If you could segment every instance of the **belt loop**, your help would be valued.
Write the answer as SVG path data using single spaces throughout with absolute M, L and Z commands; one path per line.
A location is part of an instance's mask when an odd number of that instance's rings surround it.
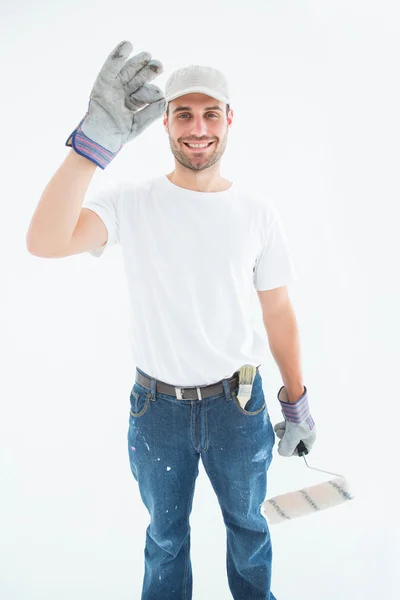
M 182 400 L 183 399 L 182 396 L 182 392 L 181 388 L 177 387 L 175 387 L 175 390 L 176 396 L 178 400 Z
M 156 388 L 157 380 L 152 378 L 150 378 L 151 386 L 151 395 L 153 400 L 157 399 L 156 398 Z
M 201 389 L 198 387 L 196 387 L 197 392 L 198 400 L 202 400 Z
M 226 400 L 229 401 L 231 400 L 231 393 L 229 379 L 223 379 L 222 382 L 223 387 L 225 394 Z

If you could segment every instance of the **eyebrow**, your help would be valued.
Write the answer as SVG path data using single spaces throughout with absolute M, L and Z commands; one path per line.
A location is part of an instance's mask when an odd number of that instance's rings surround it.
M 189 110 L 190 112 L 191 108 L 192 107 L 186 106 L 178 106 L 178 107 L 174 109 L 173 114 L 177 113 L 176 112 Z M 214 110 L 218 110 L 222 112 L 223 112 L 222 108 L 221 107 L 216 105 L 216 106 L 207 107 L 204 109 L 205 111 Z

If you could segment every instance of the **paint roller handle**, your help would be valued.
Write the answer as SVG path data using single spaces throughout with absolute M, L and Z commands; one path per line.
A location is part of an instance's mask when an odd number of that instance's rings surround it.
M 301 442 L 298 444 L 296 449 L 297 449 L 299 456 L 303 456 L 305 453 L 307 456 L 308 452 L 308 451 L 303 441 L 299 441 Z

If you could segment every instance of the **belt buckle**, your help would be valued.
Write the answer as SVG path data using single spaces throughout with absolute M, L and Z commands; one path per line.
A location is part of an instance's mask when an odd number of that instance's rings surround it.
M 183 396 L 183 392 L 185 388 L 183 388 L 175 387 L 175 391 L 177 399 L 181 400 L 184 399 Z M 200 387 L 196 387 L 198 399 L 198 400 L 202 400 L 201 391 Z

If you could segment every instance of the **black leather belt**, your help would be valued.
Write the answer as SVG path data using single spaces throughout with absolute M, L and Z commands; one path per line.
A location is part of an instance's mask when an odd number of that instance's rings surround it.
M 156 383 L 156 392 L 174 396 L 178 399 L 199 400 L 212 396 L 218 395 L 224 392 L 222 381 L 205 386 L 189 387 L 179 387 L 157 380 Z M 136 381 L 141 385 L 151 390 L 151 379 L 138 371 L 136 371 Z M 229 386 L 231 391 L 235 389 L 238 385 L 239 379 L 239 373 L 235 372 L 232 377 L 228 379 Z

